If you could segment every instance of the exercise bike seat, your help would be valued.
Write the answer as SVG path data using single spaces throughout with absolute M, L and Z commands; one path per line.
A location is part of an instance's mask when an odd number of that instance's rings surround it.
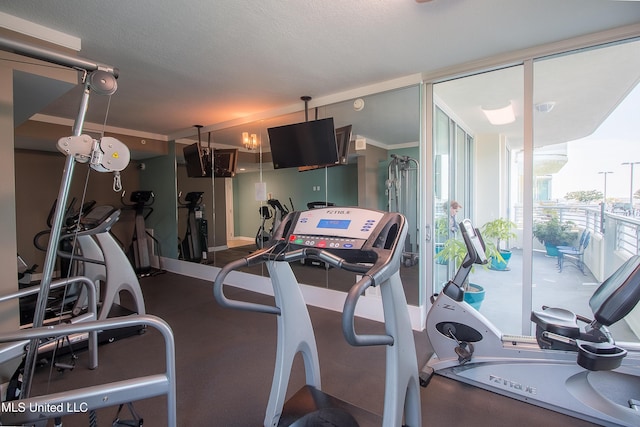
M 636 255 L 629 259 L 600 285 L 589 300 L 589 304 L 595 319 L 598 323 L 605 326 L 609 326 L 617 322 L 623 318 L 632 310 L 633 310 L 640 300 L 640 256 Z
M 547 308 L 539 311 L 533 311 L 531 314 L 531 319 L 536 325 L 536 329 L 549 332 L 569 338 L 578 338 L 580 335 L 580 328 L 578 327 L 576 314 L 568 310 L 560 308 Z

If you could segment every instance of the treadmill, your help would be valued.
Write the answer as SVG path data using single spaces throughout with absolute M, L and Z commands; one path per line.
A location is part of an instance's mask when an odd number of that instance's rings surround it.
M 342 420 L 339 425 L 389 427 L 422 425 L 419 388 L 419 374 L 413 333 L 399 271 L 402 259 L 403 245 L 407 231 L 405 217 L 399 213 L 385 212 L 355 207 L 327 207 L 288 213 L 265 247 L 226 265 L 219 271 L 214 282 L 214 297 L 221 306 L 236 309 L 277 315 L 277 353 L 272 385 L 263 426 L 303 426 L 318 414 Z M 386 346 L 385 393 L 382 414 L 373 413 L 323 391 L 321 386 L 319 360 L 313 326 L 299 285 L 289 263 L 307 259 L 323 261 L 332 267 L 358 273 L 361 277 L 346 295 L 342 316 L 342 331 L 347 342 L 355 346 Z M 271 306 L 227 298 L 224 293 L 224 280 L 230 272 L 242 267 L 265 263 L 273 286 L 275 304 Z M 384 312 L 384 335 L 357 334 L 354 326 L 358 302 L 366 289 L 373 286 L 380 287 Z M 285 398 L 294 358 L 299 351 L 303 356 L 306 384 L 285 403 Z

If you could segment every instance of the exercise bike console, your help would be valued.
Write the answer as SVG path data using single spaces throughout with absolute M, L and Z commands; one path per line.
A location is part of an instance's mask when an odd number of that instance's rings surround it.
M 478 230 L 474 228 L 470 220 L 466 219 L 459 224 L 461 233 L 467 248 L 467 253 L 463 261 L 454 278 L 446 284 L 442 292 L 455 301 L 461 302 L 464 298 L 464 284 L 474 264 L 488 264 L 488 259 L 485 253 L 484 243 Z

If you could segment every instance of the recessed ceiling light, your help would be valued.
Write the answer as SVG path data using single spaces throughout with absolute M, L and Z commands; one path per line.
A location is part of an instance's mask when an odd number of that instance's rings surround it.
M 514 110 L 511 101 L 506 106 L 492 107 L 482 106 L 481 108 L 490 123 L 494 125 L 502 125 L 506 124 L 513 123 L 516 119 Z
M 544 102 L 536 104 L 535 105 L 535 110 L 541 113 L 547 113 L 551 111 L 555 106 L 556 103 L 552 101 L 548 101 L 550 102 Z

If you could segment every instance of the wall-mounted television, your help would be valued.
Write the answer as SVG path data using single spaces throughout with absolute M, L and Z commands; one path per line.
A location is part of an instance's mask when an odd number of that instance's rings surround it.
M 348 158 L 350 146 L 351 137 L 352 133 L 352 125 L 347 125 L 342 127 L 335 130 L 339 159 L 339 163 L 344 165 L 348 163 Z
M 199 142 L 183 147 L 183 152 L 187 168 L 187 173 L 188 177 L 211 177 L 211 167 L 208 154 L 200 145 Z
M 348 164 L 348 158 L 350 145 L 352 125 L 348 125 L 343 127 L 335 129 L 336 140 L 338 153 L 338 162 L 326 165 L 320 165 L 306 166 L 298 167 L 299 172 L 307 171 L 322 168 Z
M 269 139 L 274 169 L 323 165 L 334 165 L 339 161 L 333 117 L 271 128 L 268 129 Z
M 215 149 L 213 152 L 213 161 L 214 177 L 234 177 L 236 173 L 238 157 L 238 149 Z
M 186 164 L 188 177 L 201 178 L 210 178 L 213 171 L 214 177 L 234 177 L 236 173 L 238 156 L 238 149 L 219 149 L 213 150 L 213 155 L 209 154 L 210 150 L 206 148 L 202 148 L 199 143 L 194 143 L 183 148 L 183 151 Z

